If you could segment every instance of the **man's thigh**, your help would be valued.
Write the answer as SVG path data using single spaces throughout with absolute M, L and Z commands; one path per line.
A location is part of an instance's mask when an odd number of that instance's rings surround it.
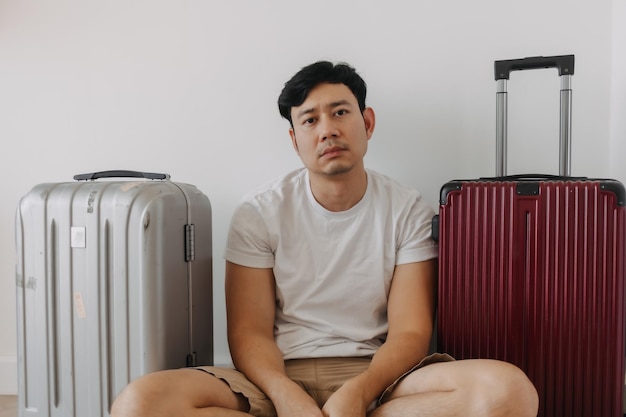
M 247 406 L 238 409 L 240 410 L 260 417 L 276 417 L 276 412 L 274 406 L 268 397 L 242 373 L 234 369 L 208 366 L 204 366 L 196 369 L 214 377 L 240 399 L 243 399 Z

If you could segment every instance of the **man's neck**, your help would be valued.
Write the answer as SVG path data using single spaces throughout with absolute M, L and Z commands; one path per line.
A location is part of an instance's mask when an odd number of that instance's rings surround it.
M 363 197 L 367 188 L 367 175 L 364 169 L 355 170 L 342 174 L 326 176 L 309 174 L 310 185 L 312 193 L 318 203 L 328 210 L 335 212 L 345 211 L 355 206 Z

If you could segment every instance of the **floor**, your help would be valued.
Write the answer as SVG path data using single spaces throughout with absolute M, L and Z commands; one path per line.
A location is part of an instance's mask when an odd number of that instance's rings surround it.
M 17 417 L 17 396 L 4 396 L 0 395 L 0 417 Z M 626 414 L 623 415 L 626 417 Z
M 0 417 L 17 417 L 17 396 L 0 396 Z

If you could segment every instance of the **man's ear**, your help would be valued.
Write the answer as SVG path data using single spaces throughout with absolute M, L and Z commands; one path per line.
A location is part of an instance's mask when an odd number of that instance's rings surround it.
M 366 107 L 362 113 L 363 115 L 368 140 L 372 137 L 375 127 L 375 114 L 372 108 L 370 107 Z
M 299 156 L 299 151 L 297 143 L 296 138 L 295 132 L 293 128 L 290 128 L 289 130 L 289 134 L 291 138 L 293 148 Z

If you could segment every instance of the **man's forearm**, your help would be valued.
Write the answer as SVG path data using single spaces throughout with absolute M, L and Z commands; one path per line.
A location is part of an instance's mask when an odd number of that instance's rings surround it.
M 430 342 L 430 335 L 423 335 L 408 333 L 395 336 L 393 339 L 389 339 L 381 346 L 372 359 L 372 362 L 367 370 L 349 382 L 362 390 L 364 397 L 364 401 L 371 402 L 378 398 L 383 391 L 399 377 L 422 360 L 427 355 Z
M 238 337 L 231 335 L 229 341 L 232 359 L 235 366 L 238 370 L 246 375 L 248 379 L 269 395 L 268 391 L 270 387 L 266 386 L 268 382 L 272 380 L 272 376 L 285 374 L 284 362 L 282 353 L 276 344 L 273 339 L 269 339 L 265 336 L 252 334 L 249 333 Z
M 286 376 L 283 355 L 273 339 L 260 336 L 245 335 L 232 344 L 231 353 L 235 367 L 246 375 L 248 379 L 263 391 L 273 403 L 279 416 L 293 417 L 302 415 L 322 417 L 321 411 L 313 399 L 298 385 Z

